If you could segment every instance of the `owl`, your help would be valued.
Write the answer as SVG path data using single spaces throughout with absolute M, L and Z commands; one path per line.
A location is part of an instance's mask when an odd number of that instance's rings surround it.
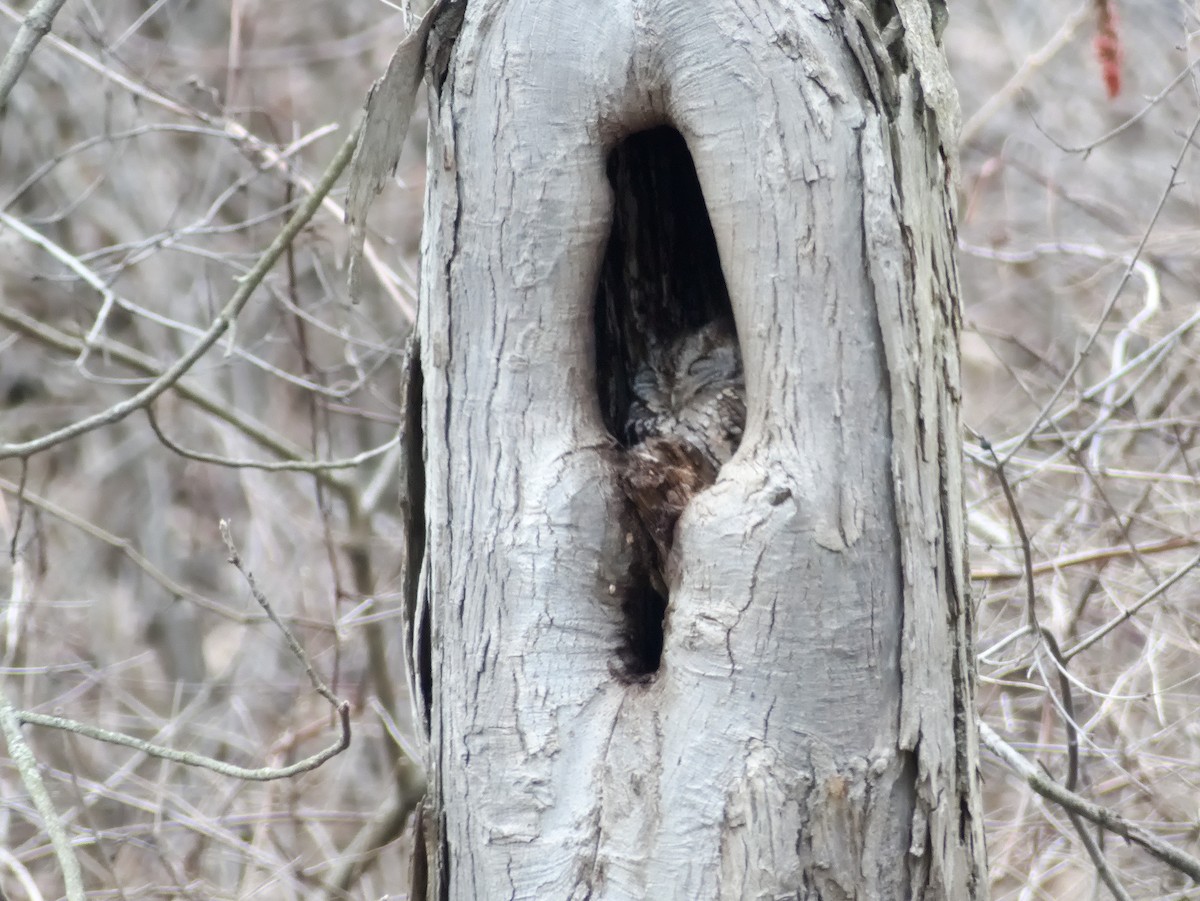
M 631 404 L 626 425 L 629 446 L 625 454 L 623 487 L 649 544 L 651 578 L 660 594 L 666 597 L 667 571 L 676 523 L 692 497 L 712 484 L 721 466 L 730 459 L 741 440 L 746 414 L 742 363 L 736 335 L 730 322 L 720 318 L 664 346 L 652 348 L 633 379 Z

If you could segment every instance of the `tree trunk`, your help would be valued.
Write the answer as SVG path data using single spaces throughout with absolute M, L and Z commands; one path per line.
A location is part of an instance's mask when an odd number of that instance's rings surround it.
M 409 543 L 421 565 L 410 632 L 416 705 L 428 738 L 429 790 L 413 896 L 431 899 L 979 899 L 985 897 L 960 470 L 957 283 L 950 183 L 957 105 L 938 42 L 943 3 L 929 0 L 470 0 L 454 48 L 431 54 L 429 172 L 413 402 L 420 404 L 423 451 L 412 454 L 408 501 L 424 538 Z M 743 357 L 747 420 L 740 446 L 710 486 L 689 501 L 673 532 L 669 565 L 655 577 L 625 486 L 631 382 L 657 348 L 731 313 Z

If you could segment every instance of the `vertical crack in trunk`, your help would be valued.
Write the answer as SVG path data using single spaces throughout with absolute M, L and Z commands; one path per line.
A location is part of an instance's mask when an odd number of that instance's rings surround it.
M 676 523 L 692 497 L 709 486 L 740 442 L 746 412 L 741 362 L 729 296 L 699 180 L 683 136 L 666 125 L 632 135 L 611 152 L 606 170 L 614 193 L 613 223 L 595 300 L 597 388 L 605 424 L 622 448 L 620 476 L 628 504 L 625 524 L 635 563 L 619 600 L 623 620 L 622 675 L 637 682 L 651 677 L 660 665 L 670 586 L 678 575 L 672 549 Z
M 429 738 L 431 726 L 432 683 L 430 637 L 430 613 L 421 576 L 424 565 L 426 530 L 424 457 L 422 420 L 423 386 L 419 341 L 414 334 L 408 342 L 401 391 L 403 423 L 400 496 L 399 500 L 405 545 L 401 580 L 404 603 L 404 635 L 410 690 L 420 717 L 418 725 L 425 740 Z

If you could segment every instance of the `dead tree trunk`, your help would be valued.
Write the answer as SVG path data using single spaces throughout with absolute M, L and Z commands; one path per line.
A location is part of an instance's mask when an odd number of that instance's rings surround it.
M 469 0 L 457 41 L 431 53 L 429 171 L 415 383 L 423 446 L 408 477 L 417 530 L 409 552 L 424 563 L 413 589 L 410 637 L 417 711 L 428 738 L 429 787 L 414 897 L 433 899 L 979 899 L 985 896 L 961 495 L 956 296 L 950 178 L 957 106 L 938 43 L 942 0 Z M 737 452 L 686 506 L 657 565 L 622 481 L 633 441 L 628 423 L 637 374 L 662 346 L 731 316 L 744 362 L 747 423 Z

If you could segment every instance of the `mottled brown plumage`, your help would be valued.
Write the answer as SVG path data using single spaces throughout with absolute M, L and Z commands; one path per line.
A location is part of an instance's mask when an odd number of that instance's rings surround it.
M 652 349 L 647 360 L 635 376 L 627 428 L 632 444 L 626 453 L 624 487 L 650 546 L 652 576 L 656 589 L 665 596 L 675 524 L 693 496 L 712 484 L 720 467 L 732 456 L 740 442 L 745 421 L 745 393 L 740 353 L 733 328 L 727 321 L 717 320 L 665 347 Z

